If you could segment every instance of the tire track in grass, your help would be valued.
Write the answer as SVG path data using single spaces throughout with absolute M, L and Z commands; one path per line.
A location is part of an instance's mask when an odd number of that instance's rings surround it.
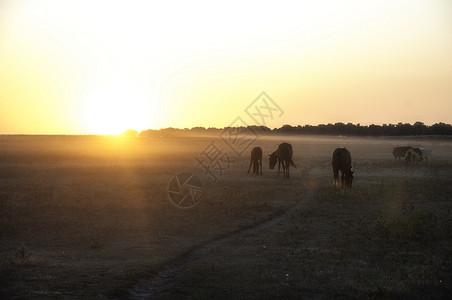
M 178 275 L 187 267 L 191 264 L 207 255 L 210 251 L 224 243 L 227 243 L 245 235 L 252 234 L 268 228 L 288 217 L 291 215 L 312 199 L 313 192 L 309 182 L 309 174 L 314 167 L 310 167 L 302 171 L 301 179 L 302 186 L 306 189 L 305 197 L 298 203 L 281 214 L 263 222 L 253 224 L 249 226 L 221 237 L 215 239 L 193 249 L 178 257 L 172 262 L 168 264 L 154 276 L 148 279 L 140 279 L 136 285 L 129 290 L 129 295 L 128 299 L 134 300 L 149 299 L 156 299 L 169 285 L 174 279 Z

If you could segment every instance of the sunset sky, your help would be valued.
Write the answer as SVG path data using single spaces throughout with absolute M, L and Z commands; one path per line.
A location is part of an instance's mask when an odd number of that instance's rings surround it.
M 195 126 L 226 127 L 239 117 L 248 125 L 255 123 L 244 111 L 263 91 L 282 111 L 266 124 L 271 128 L 285 125 L 314 125 L 340 122 L 364 125 L 421 121 L 428 125 L 440 122 L 452 123 L 452 0 L 307 1 L 228 1 L 218 5 L 216 1 L 128 1 L 0 0 L 0 134 L 117 134 L 129 128 L 139 130 L 167 127 L 189 128 Z

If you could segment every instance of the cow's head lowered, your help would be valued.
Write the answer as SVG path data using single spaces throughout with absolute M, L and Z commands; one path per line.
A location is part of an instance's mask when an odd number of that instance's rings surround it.
M 344 173 L 345 186 L 348 188 L 352 188 L 353 174 L 354 172 L 352 168 L 349 169 L 349 170 Z
M 274 152 L 273 153 L 269 155 L 269 165 L 270 169 L 274 169 L 275 166 L 277 162 L 277 155 L 276 151 Z

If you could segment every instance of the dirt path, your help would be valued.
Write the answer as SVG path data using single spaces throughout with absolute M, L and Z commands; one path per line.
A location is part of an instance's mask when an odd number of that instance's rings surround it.
M 255 224 L 227 235 L 208 242 L 175 259 L 173 262 L 165 266 L 158 274 L 151 278 L 147 279 L 142 279 L 130 290 L 128 299 L 158 299 L 161 292 L 165 290 L 169 284 L 179 274 L 192 263 L 201 259 L 212 250 L 222 244 L 231 242 L 242 236 L 253 234 L 273 226 L 284 219 L 288 217 L 312 199 L 312 189 L 310 188 L 308 178 L 311 171 L 314 167 L 310 167 L 302 171 L 301 181 L 306 190 L 306 195 L 301 201 L 280 215 L 260 223 Z

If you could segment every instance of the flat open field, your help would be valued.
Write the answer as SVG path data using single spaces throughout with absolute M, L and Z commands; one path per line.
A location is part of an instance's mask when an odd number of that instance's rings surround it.
M 5 299 L 213 299 L 351 299 L 427 299 L 447 299 L 452 293 L 452 139 L 419 137 L 391 138 L 303 137 L 261 137 L 252 144 L 264 149 L 263 177 L 247 173 L 250 148 L 239 157 L 218 137 L 150 138 L 130 138 L 86 136 L 0 136 L 0 298 Z M 196 175 L 202 182 L 203 194 L 198 203 L 190 208 L 180 208 L 169 201 L 168 191 L 173 178 L 182 172 Z M 355 170 L 353 189 L 345 191 L 332 187 L 331 153 L 337 147 L 346 146 L 351 152 Z M 269 170 L 267 156 L 283 141 L 293 144 L 295 168 L 291 168 L 291 178 L 276 177 L 276 170 Z M 392 147 L 405 145 L 422 146 L 432 148 L 432 162 L 394 162 Z M 229 153 L 228 160 L 220 160 L 224 169 L 209 168 L 217 178 L 202 168 L 199 159 L 206 163 L 212 142 L 224 153 Z

